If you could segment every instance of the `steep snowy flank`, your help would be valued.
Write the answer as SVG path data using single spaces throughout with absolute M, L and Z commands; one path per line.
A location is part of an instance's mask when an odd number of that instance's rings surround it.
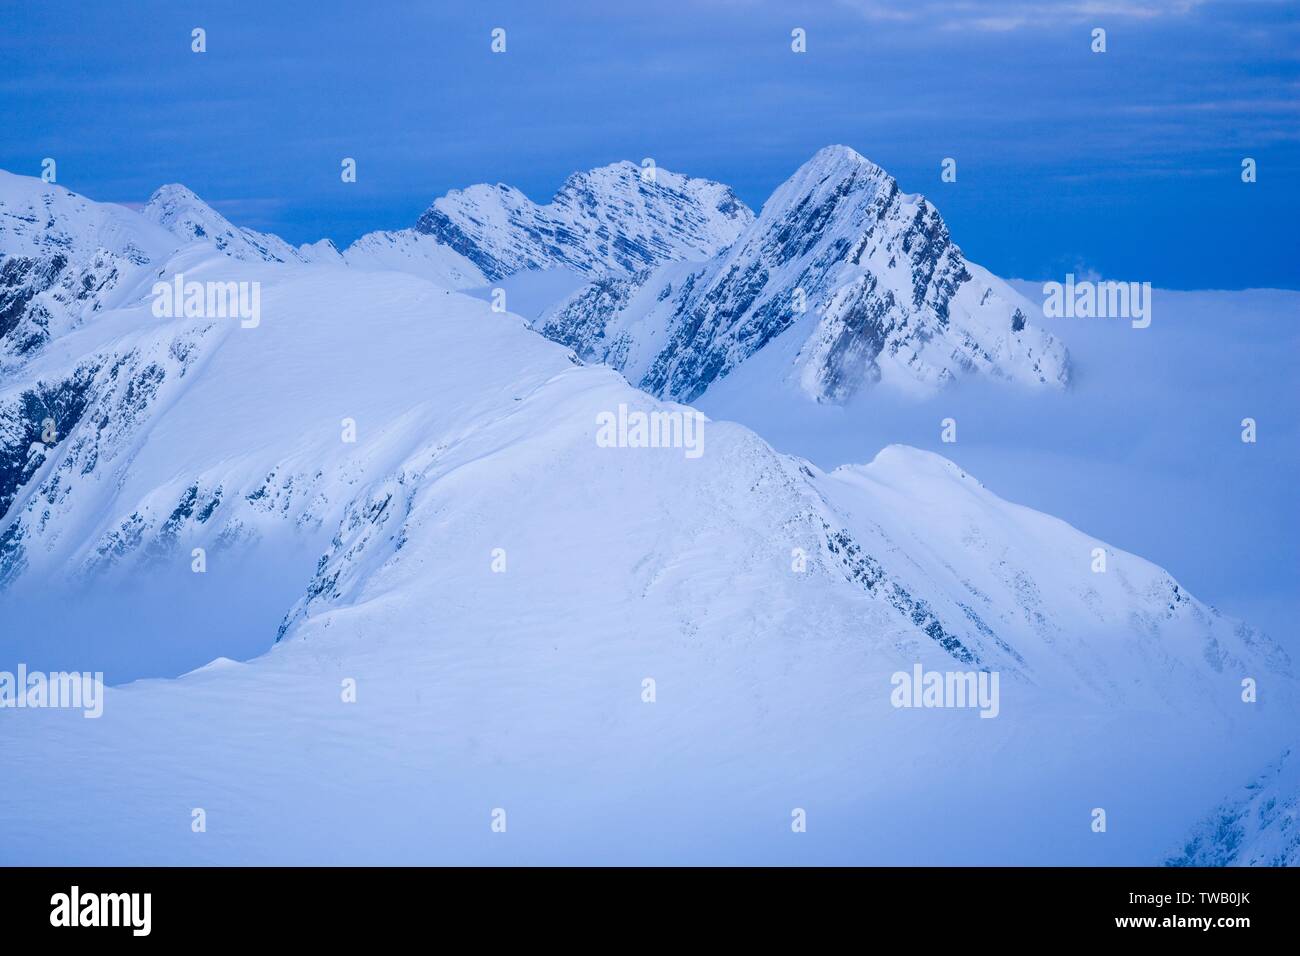
M 117 205 L 94 202 L 56 185 L 0 171 L 0 369 L 15 369 L 31 359 L 45 344 L 81 326 L 89 317 L 145 298 L 159 274 L 159 267 L 182 246 L 205 243 L 238 262 L 303 263 L 308 257 L 277 237 L 234 226 L 186 187 L 174 184 L 159 188 L 139 213 Z M 310 246 L 313 260 L 328 257 L 323 245 Z
M 287 262 L 303 262 L 304 256 L 288 243 L 276 236 L 234 226 L 190 190 L 180 184 L 169 184 L 157 189 L 142 211 L 144 217 L 168 230 L 184 242 L 203 241 L 210 242 L 220 251 L 233 258 L 245 261 Z
M 977 373 L 1035 386 L 1062 387 L 1070 378 L 1065 347 L 1028 321 L 1033 307 L 1003 282 L 965 260 L 935 208 L 922 197 L 902 193 L 893 177 L 849 148 L 835 146 L 822 149 L 771 196 L 758 218 L 728 249 L 706 264 L 689 270 L 671 264 L 628 276 L 603 276 L 559 305 L 538 325 L 543 334 L 574 348 L 584 359 L 608 363 L 654 394 L 689 401 L 780 335 L 791 356 L 791 382 L 818 401 L 842 402 L 877 382 L 911 390 L 940 388 L 962 375 Z
M 177 244 L 175 238 L 124 207 L 93 202 L 60 186 L 0 171 L 0 373 L 24 363 L 50 340 L 83 323 L 90 316 L 138 293 L 139 283 L 149 281 L 150 267 L 166 257 Z
M 663 262 L 707 259 L 729 245 L 753 220 L 752 212 L 724 185 L 655 168 L 651 175 L 629 161 L 571 175 L 549 203 L 540 206 L 516 189 L 505 185 L 475 185 L 440 198 L 417 221 L 415 229 L 465 257 L 490 281 L 523 270 L 562 267 L 585 273 L 626 275 Z
M 1164 862 L 1169 866 L 1300 866 L 1300 755 L 1293 749 L 1289 749 L 1238 794 L 1226 800 L 1196 827 L 1181 850 Z

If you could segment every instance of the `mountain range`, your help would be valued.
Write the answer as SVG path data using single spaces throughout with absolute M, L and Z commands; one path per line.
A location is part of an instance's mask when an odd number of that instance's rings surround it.
M 538 205 L 510 186 L 474 186 L 437 199 L 411 229 L 368 233 L 341 252 L 327 240 L 295 248 L 278 237 L 236 227 L 182 185 L 163 186 L 145 204 L 141 216 L 183 242 L 204 241 L 241 262 L 345 264 L 358 269 L 406 271 L 456 291 L 489 285 L 521 273 L 561 269 L 581 281 L 533 323 L 540 333 L 572 348 L 583 361 L 608 364 L 649 393 L 690 402 L 760 349 L 775 342 L 791 353 L 789 379 L 799 392 L 820 401 L 843 402 L 879 383 L 907 390 L 932 390 L 974 373 L 1038 388 L 1067 386 L 1071 369 L 1067 349 L 1030 319 L 1036 310 L 1010 287 L 963 257 L 935 208 L 922 197 L 905 194 L 887 173 L 852 150 L 839 146 L 822 149 L 773 194 L 757 218 L 725 185 L 624 162 L 571 176 L 548 204 Z M 126 235 L 95 240 L 99 226 L 88 226 L 70 247 L 32 227 L 45 222 L 36 197 L 16 195 L 7 205 L 8 226 L 29 243 L 11 243 L 0 287 L 0 344 L 10 357 L 35 350 L 50 332 L 79 322 L 92 289 L 98 296 L 167 249 L 168 241 L 136 221 Z
M 0 173 L 0 586 L 30 610 L 31 628 L 57 630 L 47 594 L 243 566 L 256 582 L 225 600 L 253 603 L 286 578 L 298 593 L 266 626 L 267 655 L 114 688 L 93 732 L 50 712 L 0 743 L 6 766 L 17 768 L 0 810 L 15 826 L 7 850 L 67 860 L 102 833 L 132 860 L 247 859 L 250 851 L 319 861 L 343 850 L 373 859 L 386 844 L 454 858 L 476 847 L 404 832 L 419 780 L 441 779 L 468 814 L 493 788 L 558 787 L 546 816 L 599 859 L 601 850 L 561 806 L 567 792 L 595 814 L 663 812 L 684 778 L 636 782 L 659 761 L 725 790 L 729 766 L 746 785 L 746 827 L 780 780 L 827 784 L 846 818 L 887 840 L 878 809 L 930 776 L 938 793 L 954 739 L 969 756 L 953 779 L 980 780 L 991 763 L 1034 767 L 1068 740 L 1082 769 L 1188 726 L 1228 739 L 1257 720 L 1283 718 L 1297 678 L 1286 652 L 1264 634 L 1198 601 L 1168 572 L 1051 517 L 1003 500 L 951 460 L 899 445 L 831 472 L 778 452 L 742 426 L 709 421 L 698 460 L 673 447 L 602 447 L 594 438 L 600 416 L 624 407 L 669 417 L 762 348 L 788 348 L 791 386 L 810 399 L 838 403 L 875 387 L 934 389 L 974 373 L 1032 389 L 1067 385 L 1069 356 L 1009 286 L 963 258 L 935 209 L 850 149 L 832 146 L 813 157 L 754 215 L 723 185 L 621 163 L 573 176 L 545 206 L 507 187 L 475 187 L 438 199 L 410 230 L 368 234 L 341 252 L 327 242 L 301 247 L 233 225 L 182 186 L 163 186 L 138 213 L 31 179 Z M 1000 673 L 1004 696 L 997 722 L 912 714 L 889 707 L 889 675 L 919 662 L 932 669 Z M 153 287 L 176 276 L 208 285 L 259 283 L 262 320 L 252 328 L 226 315 L 157 315 Z M 582 284 L 532 321 L 465 293 L 545 269 L 566 271 Z M 152 822 L 201 800 L 245 821 L 198 849 Z M 314 845 L 308 821 L 284 822 L 302 800 L 342 827 L 366 800 L 384 808 L 335 846 Z M 148 791 L 137 816 L 114 820 L 112 792 L 123 785 Z M 339 680 L 358 680 L 371 704 L 351 712 L 339 705 Z M 1239 699 L 1247 675 L 1278 691 L 1252 712 Z M 1048 832 L 1073 848 L 1073 823 L 1036 820 Z M 526 843 L 522 859 L 554 859 L 555 847 Z M 52 751 L 77 755 L 54 768 L 35 758 Z M 646 677 L 661 695 L 645 710 Z M 63 815 L 57 842 L 39 839 Z M 131 642 L 128 626 L 102 640 Z

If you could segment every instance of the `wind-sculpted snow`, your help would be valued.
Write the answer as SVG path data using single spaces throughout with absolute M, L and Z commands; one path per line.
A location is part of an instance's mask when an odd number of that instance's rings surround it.
M 904 194 L 887 173 L 846 147 L 829 147 L 819 152 L 772 195 L 757 218 L 728 249 L 688 273 L 670 266 L 614 281 L 599 279 L 558 306 L 538 325 L 541 332 L 574 348 L 584 359 L 609 363 L 654 394 L 690 401 L 780 335 L 794 336 L 791 381 L 811 398 L 839 403 L 877 382 L 915 391 L 941 387 L 966 374 L 980 374 L 1034 386 L 1063 387 L 1069 380 L 1069 361 L 1064 347 L 1028 321 L 1031 305 L 998 279 L 965 260 L 935 208 L 922 197 Z
M 792 547 L 802 547 L 823 597 L 849 621 L 861 615 L 877 652 L 903 660 L 937 651 L 956 665 L 999 670 L 1011 679 L 1115 705 L 1167 707 L 1179 712 L 1208 708 L 1226 714 L 1234 707 L 1241 674 L 1256 668 L 1288 676 L 1291 662 L 1271 641 L 1193 600 L 1165 571 L 1111 548 L 1105 576 L 1089 568 L 1096 541 L 1054 519 L 1002 502 L 944 458 L 902 447 L 887 448 L 872 464 L 823 475 L 809 465 L 779 456 L 743 429 L 715 422 L 702 464 L 667 454 L 626 463 L 627 451 L 604 455 L 592 442 L 592 418 L 571 410 L 630 399 L 589 370 L 577 369 L 551 380 L 500 420 L 488 420 L 453 444 L 422 447 L 395 472 L 380 477 L 353 500 L 303 599 L 282 625 L 281 636 L 305 640 L 344 610 L 353 623 L 374 603 L 389 613 L 407 601 L 428 603 L 422 577 L 452 541 L 475 540 L 486 564 L 494 527 L 501 541 L 551 537 L 557 547 L 582 549 L 580 538 L 560 530 L 615 506 L 613 496 L 628 493 L 656 517 L 625 516 L 618 524 L 626 540 L 613 551 L 602 545 L 594 562 L 574 556 L 574 575 L 547 574 L 549 586 L 576 603 L 624 593 L 625 579 L 647 582 L 644 599 L 665 579 L 677 582 L 664 596 L 683 616 L 684 633 L 695 633 L 710 605 L 701 589 L 725 580 L 728 591 L 748 575 L 783 593 L 798 579 L 787 565 Z M 528 474 L 534 490 L 573 480 L 546 460 L 583 464 L 587 494 L 570 509 L 488 516 L 515 474 Z M 682 576 L 688 567 L 699 578 L 689 587 Z M 656 488 L 673 489 L 674 505 Z M 528 549 L 515 562 L 539 558 Z

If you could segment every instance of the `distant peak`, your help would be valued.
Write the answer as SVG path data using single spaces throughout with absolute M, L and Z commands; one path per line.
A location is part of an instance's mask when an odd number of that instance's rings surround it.
M 303 256 L 293 247 L 277 236 L 238 227 L 184 185 L 174 183 L 165 185 L 156 190 L 141 211 L 143 217 L 161 226 L 185 241 L 201 240 L 209 242 L 222 252 L 236 259 L 282 262 L 302 261 Z
M 643 167 L 628 160 L 622 160 L 588 170 L 575 171 L 568 176 L 557 193 L 557 197 L 565 193 L 594 184 L 638 185 Z M 656 170 L 670 176 L 677 176 L 666 170 Z
M 828 208 L 836 208 L 845 197 L 874 194 L 881 191 L 891 195 L 897 188 L 897 182 L 882 168 L 851 148 L 843 145 L 830 145 L 820 149 L 797 169 L 769 198 L 763 208 L 763 214 L 769 218 L 785 215 L 813 196 L 818 197 L 817 204 L 829 203 Z
M 821 148 L 813 155 L 812 160 L 821 162 L 844 161 L 874 165 L 862 155 L 852 148 L 841 144 L 833 144 Z
M 878 165 L 848 146 L 840 145 L 829 145 L 818 150 L 800 169 L 796 174 L 814 172 L 829 174 L 839 172 L 844 174 L 864 172 L 871 176 L 887 176 L 888 174 Z
M 207 205 L 190 189 L 182 184 L 176 183 L 162 185 L 156 189 L 147 202 L 146 206 L 161 205 L 190 204 Z
M 429 236 L 466 259 L 489 279 L 502 278 L 515 272 L 560 266 L 580 272 L 610 272 L 627 276 L 667 261 L 703 261 L 732 243 L 754 216 L 726 185 L 624 160 L 569 175 L 547 204 L 536 203 L 521 191 L 503 184 L 471 186 L 436 199 L 415 224 L 414 231 Z
M 641 166 L 629 160 L 620 160 L 615 162 L 585 170 L 576 171 L 572 176 L 598 176 L 602 174 L 616 174 L 624 172 L 639 172 Z
M 849 466 L 878 477 L 885 474 L 895 474 L 909 476 L 925 474 L 969 481 L 982 487 L 981 483 L 949 458 L 935 452 L 899 443 L 893 443 L 882 448 L 867 466 Z
M 218 226 L 228 226 L 226 220 L 209 205 L 191 190 L 182 184 L 174 183 L 159 187 L 140 211 L 145 218 L 174 231 L 174 224 L 179 221 L 200 222 L 204 224 L 198 235 Z

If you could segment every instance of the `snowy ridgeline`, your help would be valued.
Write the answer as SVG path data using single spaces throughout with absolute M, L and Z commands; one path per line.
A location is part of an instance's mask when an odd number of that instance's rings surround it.
M 510 262 L 617 276 L 698 253 L 717 291 L 780 262 L 805 264 L 773 280 L 782 291 L 843 242 L 800 226 L 809 248 L 787 254 L 765 245 L 781 192 L 755 221 L 724 190 L 659 171 L 681 207 L 671 221 L 632 202 L 634 246 L 616 246 L 603 212 L 584 227 L 587 240 L 543 262 L 555 221 L 644 186 L 635 168 L 614 167 L 569 181 L 577 200 L 537 208 L 515 193 L 467 189 L 387 249 L 396 259 L 366 265 L 328 254 L 235 228 L 179 188 L 163 189 L 140 216 L 19 177 L 0 178 L 5 378 L 0 394 L 0 582 L 25 614 L 24 651 L 59 642 L 60 613 L 42 596 L 73 587 L 101 595 L 177 570 L 216 588 L 227 565 L 250 571 L 226 603 L 253 602 L 286 580 L 295 594 L 265 626 L 263 657 L 109 689 L 98 721 L 41 708 L 0 713 L 0 756 L 15 776 L 0 798 L 6 862 L 551 860 L 1151 861 L 1284 735 L 1295 686 L 1292 662 L 1267 636 L 1200 603 L 1163 570 L 1045 515 L 1003 501 L 947 459 L 899 445 L 828 474 L 731 423 L 703 421 L 700 443 L 684 446 L 687 409 L 662 402 L 452 286 L 490 285 Z M 898 194 L 861 158 L 832 150 L 790 183 L 817 196 L 833 171 L 884 243 L 852 265 L 847 287 L 896 287 L 890 268 L 912 269 L 907 328 L 945 303 L 947 329 L 982 322 L 994 294 L 1010 308 L 1014 294 L 962 263 L 922 204 Z M 999 675 L 997 719 L 981 719 L 968 707 L 897 707 L 895 674 L 922 671 Z M 153 287 L 179 274 L 202 290 L 257 282 L 259 322 L 211 313 L 208 301 L 160 315 Z M 137 616 L 110 601 L 92 636 L 107 647 L 138 641 Z M 807 291 L 813 323 L 839 323 L 839 273 Z M 600 439 L 601 422 L 635 413 L 664 440 Z M 529 222 L 518 242 L 471 243 L 467 223 Z M 1009 313 L 996 341 L 1052 355 L 1047 337 L 1030 340 Z M 1185 781 L 1211 754 L 1221 755 L 1222 778 Z M 509 843 L 487 826 L 493 809 L 510 812 Z M 935 379 L 924 352 L 893 367 Z M 1107 807 L 1112 830 L 1093 833 L 1089 813 Z M 795 837 L 788 822 L 797 807 L 813 822 Z M 195 807 L 211 822 L 202 835 L 189 827 Z M 1243 679 L 1259 689 L 1255 703 L 1242 702 Z

